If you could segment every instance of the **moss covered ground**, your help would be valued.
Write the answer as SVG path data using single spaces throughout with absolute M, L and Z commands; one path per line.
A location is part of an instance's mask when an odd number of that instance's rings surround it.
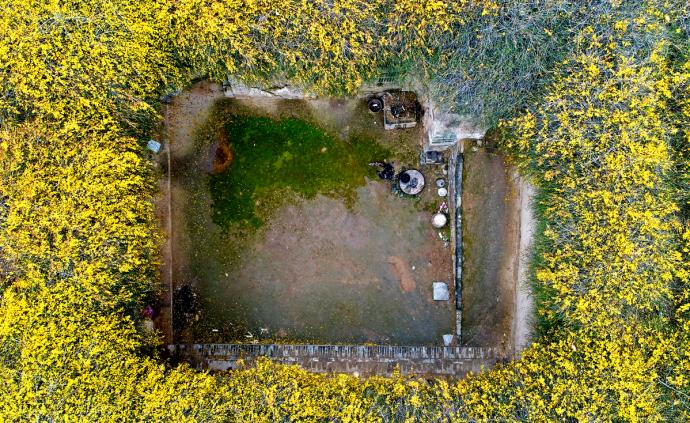
M 374 140 L 366 138 L 351 138 L 345 141 L 304 120 L 293 118 L 276 119 L 244 115 L 230 115 L 224 126 L 233 154 L 233 161 L 227 170 L 210 178 L 210 189 L 213 201 L 213 221 L 224 227 L 234 223 L 259 227 L 265 222 L 257 213 L 257 207 L 275 207 L 274 193 L 283 192 L 287 189 L 309 200 L 319 194 L 346 199 L 347 205 L 352 203 L 356 188 L 365 184 L 365 176 L 376 178 L 375 168 L 368 166 L 369 162 L 383 160 L 391 153 Z

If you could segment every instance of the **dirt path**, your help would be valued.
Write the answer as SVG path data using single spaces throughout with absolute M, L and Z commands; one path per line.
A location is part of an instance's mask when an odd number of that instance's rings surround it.
M 463 345 L 474 346 L 501 346 L 506 355 L 518 353 L 530 344 L 534 307 L 528 277 L 532 241 L 536 224 L 532 208 L 534 189 L 498 152 L 485 149 L 471 149 L 465 151 L 463 195 L 463 240 L 464 254 L 463 277 Z
M 515 313 L 520 227 L 520 191 L 503 156 L 483 149 L 465 151 L 463 194 L 463 247 L 464 251 L 462 300 L 463 304 L 462 345 L 471 346 L 500 346 L 507 352 L 513 352 L 513 325 Z

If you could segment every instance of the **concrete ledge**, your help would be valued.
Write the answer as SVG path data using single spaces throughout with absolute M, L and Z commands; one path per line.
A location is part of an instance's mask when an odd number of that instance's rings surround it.
M 250 86 L 244 84 L 237 81 L 231 81 L 224 84 L 223 89 L 225 97 L 242 99 L 251 98 L 259 98 L 263 97 L 285 99 L 314 99 L 318 97 L 315 94 L 304 91 L 298 88 L 287 85 L 282 85 L 269 88 Z

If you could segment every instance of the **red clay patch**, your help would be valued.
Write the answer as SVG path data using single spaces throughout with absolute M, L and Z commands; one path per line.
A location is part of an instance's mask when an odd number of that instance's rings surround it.
M 213 161 L 213 168 L 212 173 L 217 174 L 224 172 L 230 165 L 232 163 L 233 157 L 232 151 L 230 147 L 229 142 L 225 133 L 219 131 L 217 145 L 215 149 L 215 153 Z
M 416 283 L 410 271 L 409 265 L 401 257 L 395 256 L 390 256 L 386 259 L 391 266 L 395 275 L 399 282 L 401 290 L 404 292 L 410 292 L 414 291 L 416 287 Z

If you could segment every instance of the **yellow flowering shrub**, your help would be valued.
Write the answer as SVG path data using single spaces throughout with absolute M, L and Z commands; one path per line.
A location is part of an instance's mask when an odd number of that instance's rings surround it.
M 352 93 L 361 85 L 363 79 L 372 76 L 376 70 L 375 52 L 378 41 L 377 32 L 382 24 L 380 8 L 383 1 L 347 0 L 326 1 L 264 0 L 248 2 L 235 1 L 196 0 L 179 2 L 171 13 L 180 32 L 172 34 L 183 62 L 191 67 L 197 75 L 211 76 L 220 81 L 231 75 L 237 76 L 249 83 L 258 84 L 291 82 L 296 85 L 322 92 Z
M 0 0 L 0 333 L 0 421 L 561 421 L 682 421 L 690 419 L 690 226 L 690 129 L 689 7 L 684 1 L 627 2 L 602 0 L 581 5 L 559 1 L 531 9 L 518 1 L 260 0 L 193 0 L 138 2 L 123 0 L 52 1 Z M 513 119 L 503 122 L 504 147 L 542 189 L 538 208 L 543 224 L 534 270 L 542 337 L 517 360 L 460 381 L 321 375 L 264 361 L 229 373 L 212 375 L 164 363 L 136 326 L 143 302 L 155 295 L 159 232 L 153 215 L 154 175 L 143 145 L 156 123 L 159 98 L 185 87 L 193 78 L 238 78 L 253 84 L 291 83 L 317 92 L 350 93 L 395 61 L 411 67 L 436 66 L 437 82 L 470 81 L 491 64 L 450 60 L 463 52 L 487 54 L 477 43 L 492 30 L 500 40 L 503 21 L 531 24 L 530 37 L 520 38 L 520 27 L 501 41 L 511 55 L 566 36 L 565 55 L 554 68 L 540 69 L 550 82 Z M 505 68 L 515 83 L 533 78 L 530 69 Z M 520 55 L 522 63 L 538 56 Z

